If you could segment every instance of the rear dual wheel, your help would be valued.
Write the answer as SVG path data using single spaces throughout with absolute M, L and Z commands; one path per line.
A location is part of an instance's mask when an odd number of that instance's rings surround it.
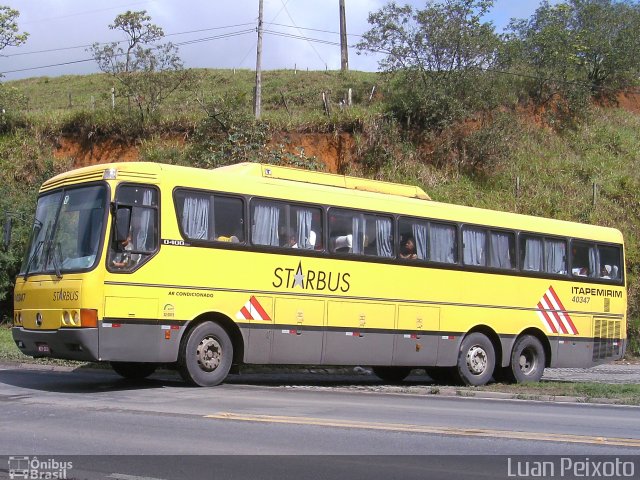
M 535 337 L 531 335 L 524 335 L 515 342 L 510 359 L 510 365 L 505 371 L 507 379 L 519 383 L 524 383 L 539 382 L 543 374 L 546 363 L 546 357 L 544 349 L 540 341 Z

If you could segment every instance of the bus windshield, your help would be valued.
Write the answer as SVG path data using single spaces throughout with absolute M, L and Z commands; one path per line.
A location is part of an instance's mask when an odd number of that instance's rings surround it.
M 25 276 L 38 273 L 54 273 L 59 276 L 65 272 L 86 270 L 94 266 L 100 249 L 103 227 L 106 218 L 107 198 L 107 190 L 105 185 L 96 185 L 86 187 L 67 189 L 46 194 L 40 197 L 37 204 L 36 213 L 30 244 L 19 274 Z

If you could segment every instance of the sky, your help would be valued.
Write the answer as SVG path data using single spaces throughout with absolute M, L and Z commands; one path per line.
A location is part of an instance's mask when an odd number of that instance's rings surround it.
M 125 34 L 108 28 L 116 16 L 128 10 L 146 10 L 154 23 L 162 27 L 168 40 L 179 46 L 179 53 L 186 67 L 255 69 L 256 55 L 256 26 L 259 0 L 0 0 L 0 5 L 6 5 L 19 11 L 19 30 L 29 32 L 29 40 L 22 46 L 5 48 L 0 54 L 0 69 L 5 81 L 33 77 L 96 73 L 98 69 L 85 47 L 95 42 L 121 41 Z M 264 0 L 263 69 L 339 70 L 340 65 L 339 30 L 339 0 Z M 387 0 L 346 0 L 346 20 L 350 46 L 356 44 L 362 34 L 368 30 L 367 13 L 380 9 Z M 541 0 L 497 0 L 487 20 L 492 21 L 500 33 L 511 17 L 527 18 L 535 11 Z M 355 48 L 349 48 L 349 65 L 351 70 L 377 71 L 378 59 L 375 55 L 358 55 Z M 424 8 L 425 0 L 395 0 L 399 4 L 408 3 L 417 8 Z

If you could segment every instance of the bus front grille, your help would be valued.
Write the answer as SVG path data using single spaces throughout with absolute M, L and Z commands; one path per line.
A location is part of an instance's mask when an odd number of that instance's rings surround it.
M 603 318 L 594 318 L 593 361 L 616 357 L 620 356 L 621 348 L 621 321 Z

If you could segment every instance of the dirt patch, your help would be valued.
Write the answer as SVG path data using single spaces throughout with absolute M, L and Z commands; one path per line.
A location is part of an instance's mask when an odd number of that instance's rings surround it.
M 130 162 L 139 160 L 139 147 L 118 140 L 108 139 L 102 139 L 97 141 L 87 140 L 82 140 L 71 137 L 59 137 L 57 146 L 54 150 L 54 157 L 57 159 L 71 159 L 75 168 L 98 164 L 117 162 Z
M 619 93 L 616 98 L 617 106 L 627 111 L 635 113 L 640 113 L 640 94 L 636 93 Z
M 327 171 L 333 173 L 338 173 L 342 172 L 347 164 L 351 161 L 355 147 L 355 142 L 352 135 L 347 133 L 284 133 L 275 134 L 270 143 L 270 148 L 283 148 L 284 151 L 299 156 L 301 148 L 306 157 L 316 157 L 316 159 L 326 165 Z

